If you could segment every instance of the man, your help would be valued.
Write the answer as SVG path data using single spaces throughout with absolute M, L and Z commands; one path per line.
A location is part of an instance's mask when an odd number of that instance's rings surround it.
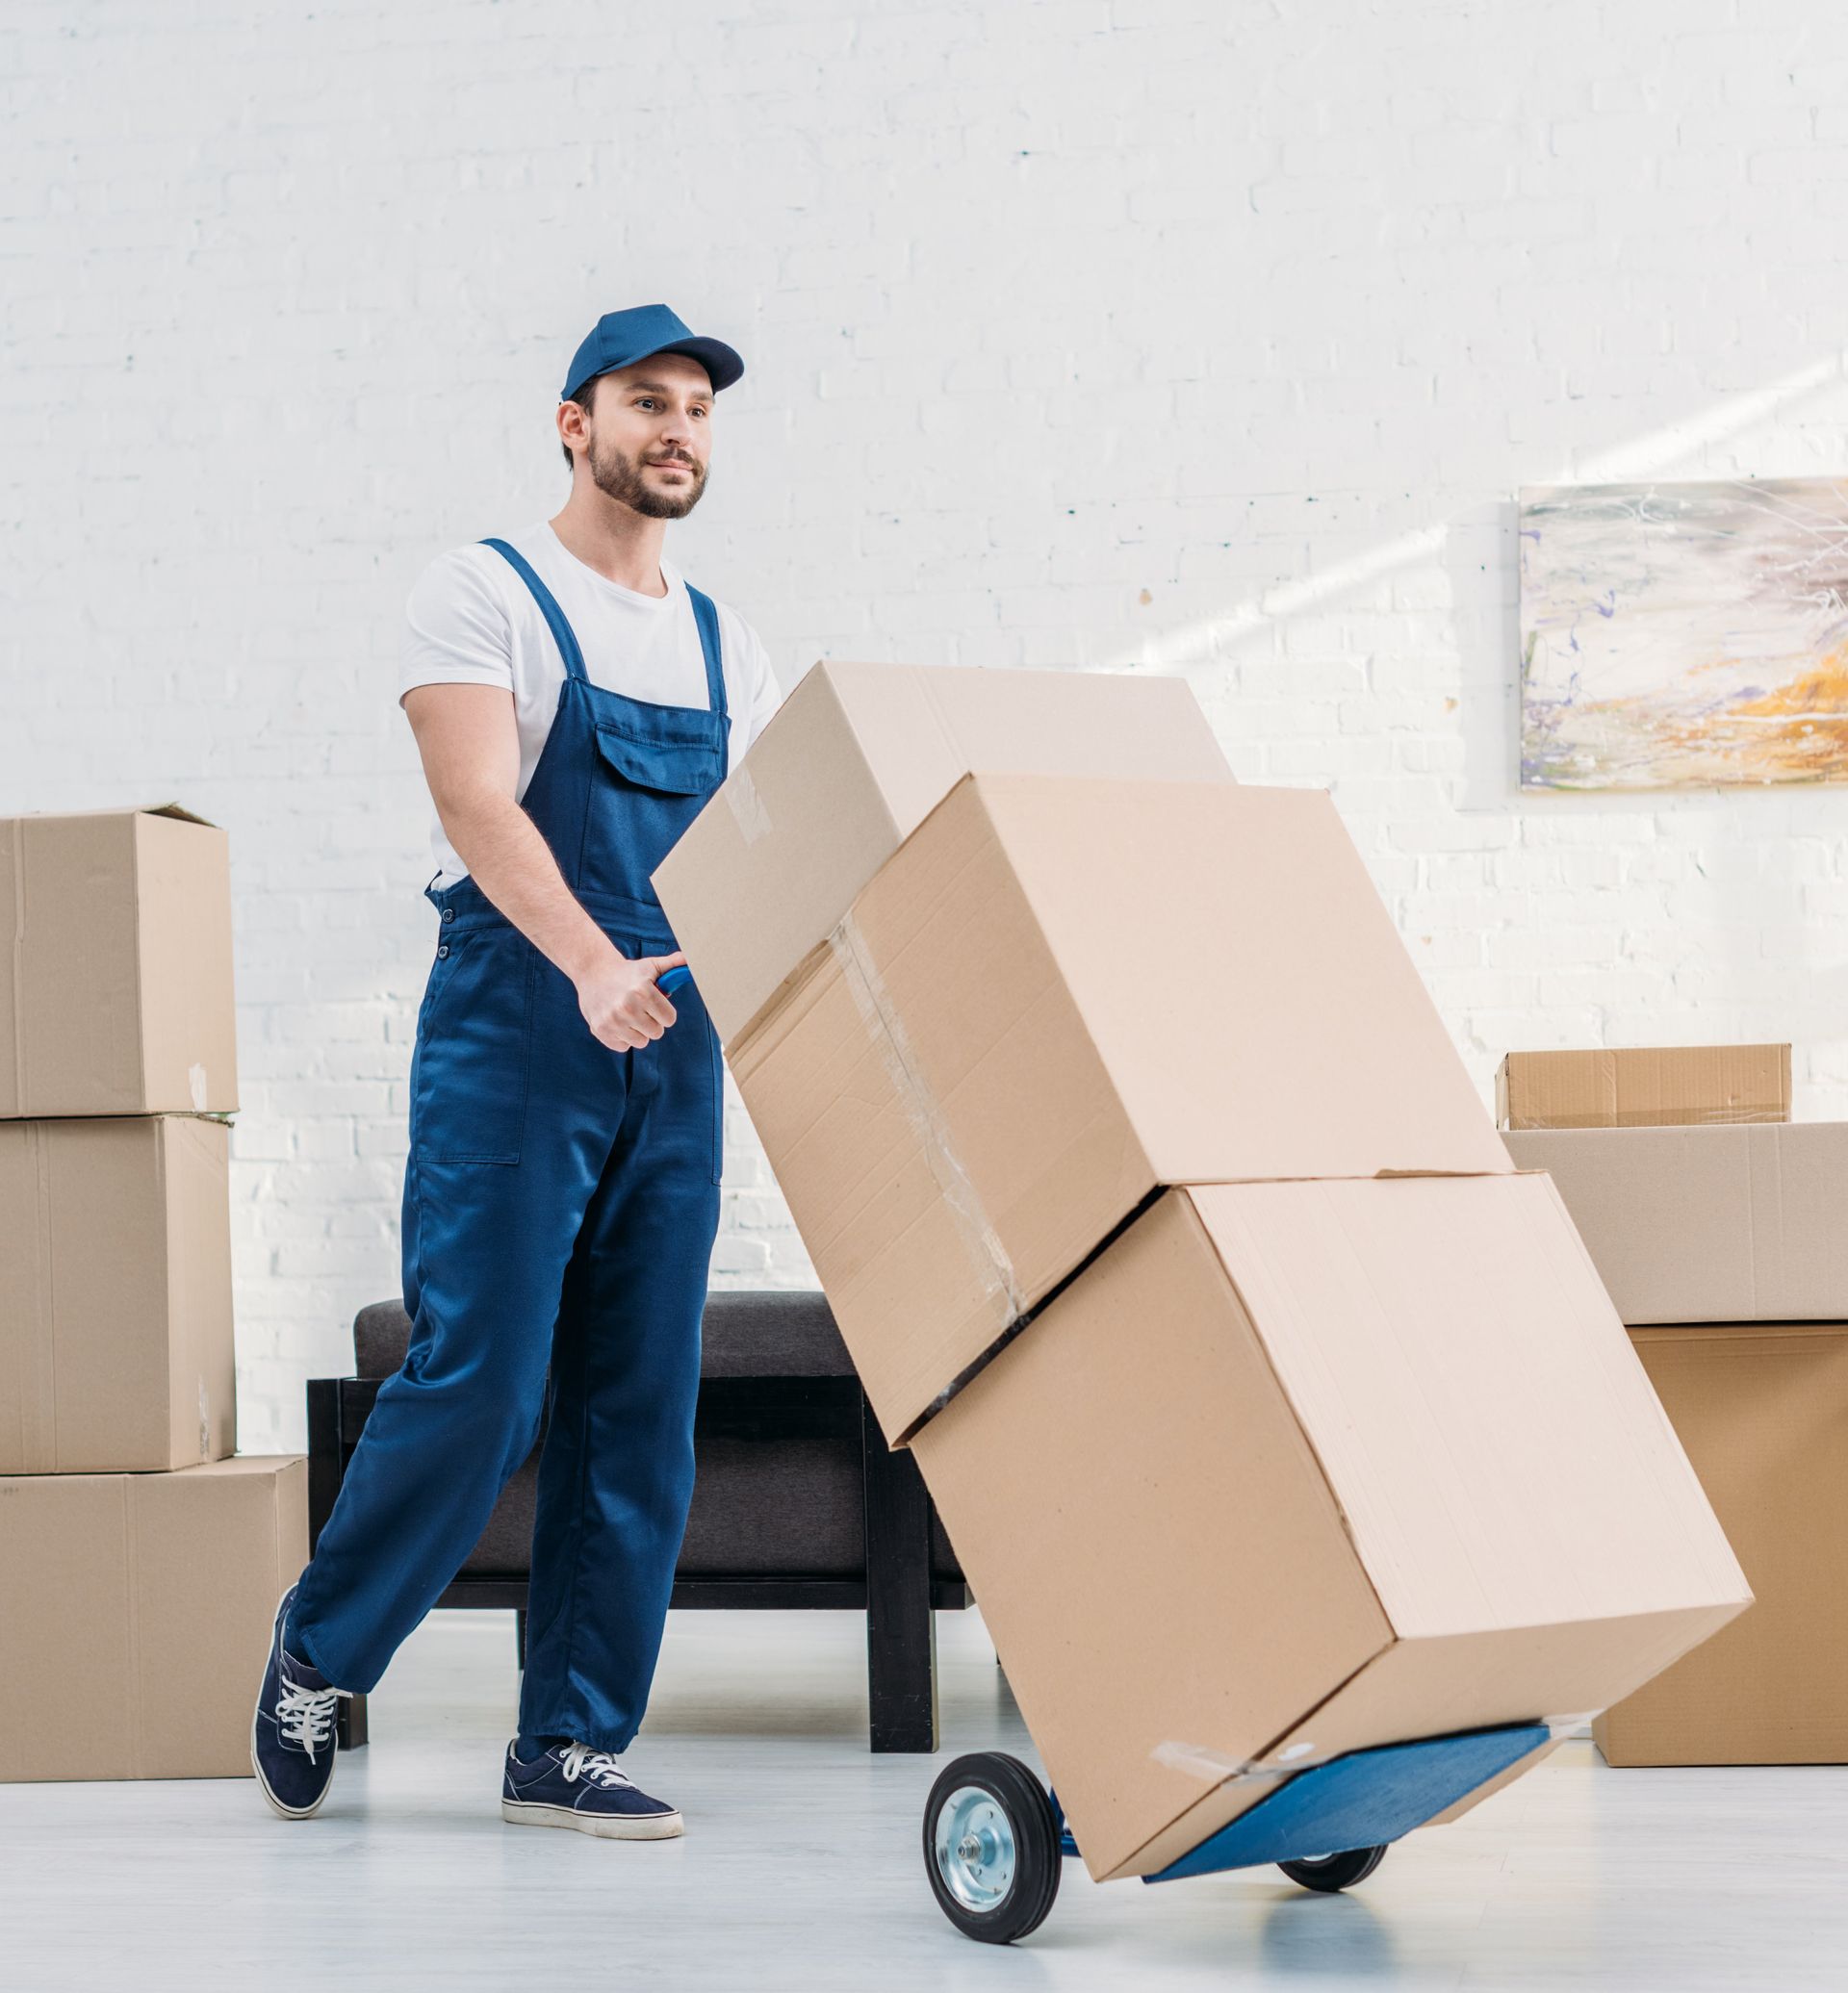
M 411 594 L 401 693 L 435 806 L 437 945 L 416 1029 L 402 1223 L 403 1293 L 413 1329 L 404 1367 L 382 1387 L 312 1561 L 279 1605 L 253 1725 L 253 1761 L 267 1800 L 289 1819 L 312 1816 L 329 1788 L 337 1697 L 369 1691 L 475 1546 L 503 1484 L 528 1454 L 545 1411 L 519 1729 L 504 1759 L 502 1818 L 628 1840 L 680 1834 L 680 1812 L 635 1788 L 618 1765 L 646 1707 L 691 1490 L 700 1327 L 722 1176 L 723 1060 L 695 985 L 669 999 L 658 979 L 683 962 L 649 877 L 774 710 L 778 693 L 761 642 L 742 620 L 688 585 L 662 554 L 666 522 L 691 512 L 708 479 L 714 398 L 744 371 L 739 355 L 657 303 L 603 316 L 573 358 L 555 422 L 574 478 L 569 501 L 548 524 L 450 552 L 429 568 Z

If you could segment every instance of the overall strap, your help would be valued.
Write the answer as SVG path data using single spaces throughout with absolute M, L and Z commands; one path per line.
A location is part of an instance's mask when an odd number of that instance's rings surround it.
M 722 663 L 721 641 L 717 609 L 711 599 L 689 583 L 686 588 L 693 607 L 705 659 L 709 705 L 712 712 L 722 717 L 728 713 Z
M 578 641 L 557 601 L 527 561 L 505 541 L 489 537 L 480 543 L 493 549 L 506 560 L 525 582 L 540 608 L 556 640 L 568 677 L 587 681 L 587 674 Z

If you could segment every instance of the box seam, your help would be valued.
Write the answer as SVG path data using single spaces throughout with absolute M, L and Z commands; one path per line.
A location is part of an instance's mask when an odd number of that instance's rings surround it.
M 26 1080 L 24 976 L 27 890 L 27 843 L 25 820 L 17 817 L 8 820 L 7 828 L 12 854 L 11 872 L 13 902 L 9 929 L 9 971 L 12 992 L 11 1062 L 13 1066 L 13 1097 L 15 1112 L 24 1117 L 30 1106 L 26 1092 Z
M 29 1462 L 48 1458 L 48 1465 L 35 1469 L 30 1464 L 26 1470 L 60 1471 L 60 1452 L 56 1274 L 56 1248 L 51 1160 L 52 1123 L 27 1122 L 36 1205 L 35 1246 L 40 1257 L 37 1291 L 40 1298 L 39 1319 L 47 1426 L 35 1446 L 29 1446 L 21 1433 L 21 1457 Z
M 141 1648 L 137 1575 L 139 1540 L 139 1517 L 134 1477 L 126 1474 L 116 1477 L 121 1494 L 124 1607 L 128 1653 L 128 1705 L 130 1776 L 139 1778 L 144 1776 L 144 1724 Z

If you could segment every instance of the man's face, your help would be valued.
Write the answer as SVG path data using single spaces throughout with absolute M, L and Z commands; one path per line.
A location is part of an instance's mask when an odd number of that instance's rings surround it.
M 687 516 L 703 495 L 709 463 L 713 396 L 706 370 L 685 355 L 659 354 L 596 380 L 592 411 L 584 420 L 587 465 L 597 485 L 607 497 L 644 516 L 671 520 Z

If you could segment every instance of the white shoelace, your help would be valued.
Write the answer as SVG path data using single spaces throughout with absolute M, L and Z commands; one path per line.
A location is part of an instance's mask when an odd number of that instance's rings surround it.
M 309 1689 L 289 1681 L 286 1676 L 281 1681 L 275 1717 L 281 1738 L 301 1748 L 312 1762 L 328 1742 L 332 1733 L 340 1691 L 336 1688 Z
M 621 1769 L 613 1755 L 606 1751 L 595 1750 L 580 1743 L 573 1742 L 562 1755 L 562 1768 L 567 1780 L 576 1781 L 580 1776 L 604 1788 L 632 1787 L 633 1782 Z

